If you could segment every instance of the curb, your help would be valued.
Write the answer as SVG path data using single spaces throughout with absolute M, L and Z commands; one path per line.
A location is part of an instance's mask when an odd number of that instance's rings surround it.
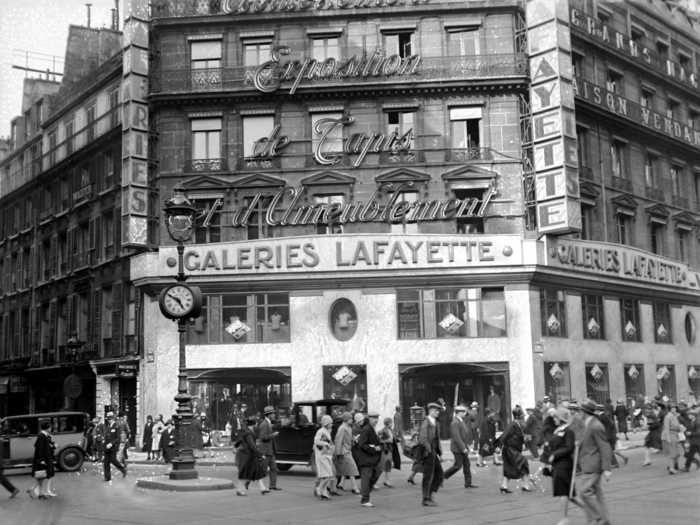
M 171 480 L 166 476 L 155 476 L 153 477 L 141 478 L 137 480 L 136 485 L 141 488 L 148 489 L 169 491 L 182 492 L 192 492 L 221 490 L 229 490 L 234 488 L 234 481 L 218 478 L 201 478 L 194 480 Z

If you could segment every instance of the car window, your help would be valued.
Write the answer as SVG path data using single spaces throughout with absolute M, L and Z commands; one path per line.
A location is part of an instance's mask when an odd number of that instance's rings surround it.
M 55 417 L 52 425 L 53 433 L 82 433 L 84 430 L 84 417 L 79 414 L 71 414 L 71 415 Z
M 29 417 L 25 418 L 14 418 L 6 421 L 7 429 L 7 434 L 10 436 L 27 436 L 36 435 L 38 432 L 38 428 L 37 419 L 34 417 Z

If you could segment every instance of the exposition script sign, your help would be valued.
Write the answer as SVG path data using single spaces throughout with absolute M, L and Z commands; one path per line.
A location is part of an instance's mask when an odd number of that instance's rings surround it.
M 667 285 L 695 289 L 700 289 L 700 274 L 690 270 L 687 265 L 676 262 L 639 249 L 625 247 L 615 244 L 548 238 L 547 242 L 548 264 L 599 274 L 631 279 L 642 282 Z
M 394 269 L 425 269 L 515 265 L 522 264 L 523 253 L 521 237 L 513 235 L 475 236 L 451 235 L 359 235 L 350 235 L 286 238 L 187 246 L 184 255 L 185 270 L 194 276 L 251 273 L 270 273 L 340 271 L 351 271 L 361 269 L 389 270 Z M 169 275 L 177 263 L 176 248 L 170 246 L 159 249 L 159 271 L 161 275 Z

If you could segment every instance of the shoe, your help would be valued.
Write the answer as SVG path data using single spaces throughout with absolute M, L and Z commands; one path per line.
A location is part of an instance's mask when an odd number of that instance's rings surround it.
M 650 461 L 646 461 L 642 463 L 642 465 L 643 467 L 652 465 Z
M 415 485 L 416 484 L 414 480 L 412 478 L 408 478 L 407 480 L 407 484 L 408 483 L 412 485 Z
M 320 496 L 321 500 L 331 500 L 330 495 L 323 494 Z
M 50 491 L 45 494 L 49 497 L 56 497 L 57 495 L 57 493 L 52 491 Z
M 438 506 L 437 503 L 431 500 L 423 500 L 422 505 L 425 506 L 435 507 Z
M 371 508 L 375 506 L 371 501 L 366 502 L 362 503 L 361 502 L 361 506 Z
M 261 491 L 262 496 L 263 495 L 265 495 L 271 492 L 270 491 L 269 489 L 265 489 Z
M 393 488 L 393 485 L 387 482 L 384 482 L 384 486 L 389 488 Z
M 9 498 L 12 499 L 16 497 L 19 494 L 20 490 L 15 488 L 12 492 Z
M 530 488 L 523 486 L 522 485 L 521 490 L 524 492 L 532 492 L 534 491 Z
M 26 491 L 28 495 L 31 499 L 34 499 L 35 495 L 35 493 L 33 489 L 27 489 Z
M 336 490 L 341 491 L 345 491 L 345 490 L 342 485 L 336 485 Z
M 356 495 L 358 495 L 362 493 L 357 489 L 352 489 L 352 493 Z
M 501 494 L 511 494 L 512 492 L 510 489 L 502 487 L 499 488 Z
M 239 496 L 247 496 L 247 494 L 246 492 L 239 489 L 240 490 L 236 490 L 236 495 Z
M 127 477 L 127 471 L 125 468 L 122 472 L 122 477 L 125 478 Z
M 340 492 L 336 491 L 329 491 L 329 494 L 333 496 L 340 496 L 341 494 Z
M 628 464 L 629 460 L 630 459 L 626 456 L 623 456 L 623 460 L 625 467 Z
M 470 483 L 470 484 L 465 485 L 465 488 L 468 489 L 473 488 L 477 488 L 480 486 L 473 484 Z
M 246 490 L 248 490 L 249 489 L 250 481 L 246 481 L 244 485 Z
M 284 490 L 283 489 L 276 487 L 270 487 L 270 489 L 268 490 L 280 491 Z
M 47 496 L 43 494 L 39 494 L 38 499 L 43 500 L 45 500 L 49 498 Z

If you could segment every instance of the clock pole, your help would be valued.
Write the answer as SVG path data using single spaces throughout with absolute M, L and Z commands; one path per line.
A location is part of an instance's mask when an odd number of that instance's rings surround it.
M 191 425 L 193 417 L 191 398 L 188 392 L 188 386 L 186 368 L 186 333 L 188 319 L 199 317 L 199 312 L 192 312 L 192 314 L 177 318 L 179 346 L 178 392 L 174 399 L 177 403 L 175 418 L 175 446 L 176 456 L 172 461 L 172 469 L 168 476 L 172 480 L 189 480 L 198 478 L 198 473 L 195 467 L 195 459 L 192 446 L 193 442 L 193 429 Z M 168 232 L 171 238 L 177 242 L 178 268 L 177 281 L 184 284 L 187 277 L 184 272 L 184 242 L 191 237 L 194 227 L 195 209 L 185 195 L 183 189 L 175 187 L 173 197 L 165 202 L 164 211 Z

